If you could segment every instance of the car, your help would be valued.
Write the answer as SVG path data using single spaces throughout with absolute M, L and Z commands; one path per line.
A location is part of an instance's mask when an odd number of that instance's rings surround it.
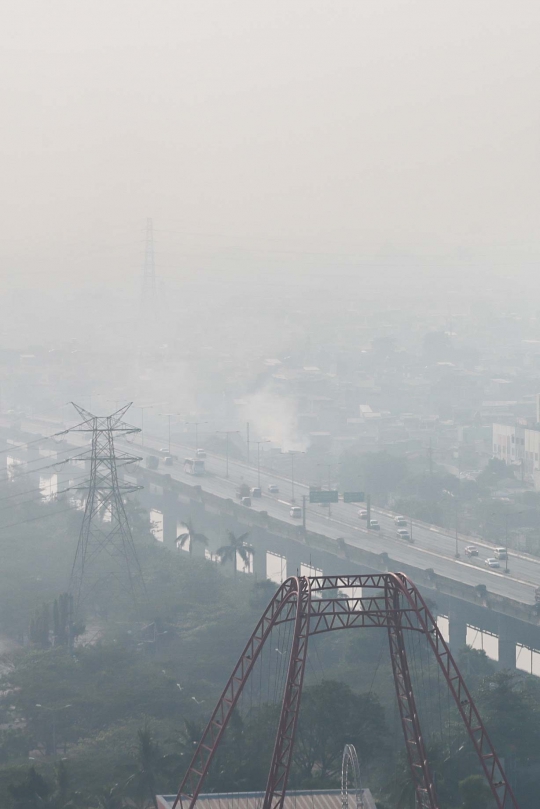
M 262 495 L 261 488 L 257 487 L 253 487 L 252 489 L 251 487 L 251 496 L 255 498 L 260 498 Z
M 196 457 L 198 458 L 205 459 L 207 456 L 205 449 L 199 448 L 196 451 Z
M 280 493 L 279 492 L 279 488 L 277 484 L 269 484 L 268 487 L 268 492 L 274 494 Z
M 486 558 L 486 559 L 484 564 L 490 568 L 500 568 L 500 564 L 498 560 L 495 558 Z
M 164 459 L 164 464 L 168 466 L 172 466 L 173 464 L 173 457 L 169 455 L 166 455 Z
M 170 456 L 170 450 L 167 448 L 163 448 L 163 447 L 159 449 L 159 451 L 160 453 L 165 456 Z
M 474 546 L 472 545 L 468 545 L 470 546 L 465 547 L 465 552 L 464 550 L 466 556 L 470 557 L 479 555 L 478 549 Z
M 290 516 L 293 518 L 301 518 L 302 516 L 302 511 L 301 507 L 296 506 L 292 506 L 290 510 Z
M 406 540 L 410 540 L 410 534 L 408 530 L 403 528 L 399 528 L 396 533 L 398 538 Z
M 380 530 L 380 526 L 378 520 L 372 519 L 369 522 L 369 528 L 373 530 Z
M 250 507 L 251 505 L 251 497 L 247 496 L 245 496 L 241 498 L 241 503 L 243 506 Z
M 367 521 L 367 510 L 362 509 L 358 511 L 358 517 L 362 519 L 366 519 Z
M 407 522 L 404 516 L 399 515 L 394 518 L 394 522 L 396 526 L 402 527 L 406 527 L 407 526 Z

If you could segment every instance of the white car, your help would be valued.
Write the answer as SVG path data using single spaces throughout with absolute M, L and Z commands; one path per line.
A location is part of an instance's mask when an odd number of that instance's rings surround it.
M 364 510 L 362 509 L 358 511 L 358 517 L 362 519 L 367 519 L 367 510 Z
M 394 518 L 394 522 L 396 526 L 401 527 L 405 527 L 407 526 L 407 522 L 404 516 L 399 515 Z
M 301 507 L 296 506 L 292 506 L 290 510 L 290 516 L 293 518 L 301 518 L 302 516 L 302 511 Z
M 378 520 L 372 519 L 369 521 L 369 525 L 368 527 L 373 530 L 380 530 L 380 526 Z
M 280 493 L 279 492 L 279 488 L 277 484 L 269 484 L 268 487 L 268 492 L 274 494 Z
M 500 564 L 498 560 L 495 558 L 487 558 L 485 561 L 485 565 L 489 567 L 490 568 L 500 568 Z
M 396 533 L 398 538 L 400 538 L 406 540 L 410 540 L 410 534 L 408 530 L 404 528 L 399 528 Z

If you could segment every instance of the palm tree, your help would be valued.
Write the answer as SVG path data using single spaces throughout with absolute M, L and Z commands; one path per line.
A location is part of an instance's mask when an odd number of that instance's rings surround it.
M 193 553 L 193 548 L 195 543 L 199 543 L 200 545 L 207 546 L 208 544 L 208 538 L 203 534 L 195 530 L 192 520 L 188 519 L 185 524 L 186 531 L 177 536 L 176 543 L 177 541 L 177 547 L 183 548 L 189 540 L 189 552 L 191 556 Z
M 132 792 L 135 805 L 142 809 L 147 807 L 150 802 L 154 809 L 158 809 L 156 794 L 157 790 L 157 776 L 162 763 L 162 757 L 160 749 L 154 739 L 148 724 L 137 730 L 136 768 L 134 774 L 126 781 L 126 787 Z
M 235 576 L 237 572 L 237 555 L 241 558 L 245 566 L 248 566 L 251 558 L 255 551 L 254 546 L 245 542 L 246 537 L 249 535 L 249 530 L 237 537 L 230 529 L 227 534 L 230 543 L 217 549 L 217 553 L 220 557 L 222 565 L 231 560 Z

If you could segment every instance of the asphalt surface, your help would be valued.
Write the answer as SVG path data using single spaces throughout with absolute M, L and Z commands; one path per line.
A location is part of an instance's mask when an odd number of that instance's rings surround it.
M 499 569 L 486 569 L 485 559 L 494 556 L 494 546 L 485 541 L 458 535 L 459 558 L 455 559 L 456 537 L 435 526 L 412 522 L 413 544 L 397 537 L 393 513 L 376 508 L 371 508 L 371 518 L 379 521 L 381 531 L 367 530 L 366 521 L 358 517 L 358 511 L 365 508 L 365 504 L 334 503 L 328 508 L 307 502 L 306 525 L 307 529 L 334 539 L 341 537 L 349 544 L 377 553 L 386 552 L 394 559 L 423 569 L 432 568 L 436 573 L 472 585 L 485 584 L 489 591 L 528 604 L 534 604 L 534 589 L 540 586 L 540 559 L 525 554 L 510 552 L 508 562 L 509 572 L 505 573 L 505 562 L 501 560 Z M 205 490 L 221 497 L 235 499 L 238 485 L 244 482 L 251 486 L 257 486 L 257 468 L 235 460 L 229 460 L 229 474 L 226 478 L 226 458 L 208 453 L 205 462 L 208 475 L 196 477 L 183 471 L 183 459 L 194 455 L 194 448 L 172 442 L 170 451 L 179 458 L 170 466 L 166 466 L 160 461 L 159 471 L 170 474 L 174 478 L 192 485 L 199 485 Z M 271 516 L 293 524 L 300 524 L 301 520 L 290 516 L 292 489 L 291 479 L 260 468 L 262 498 L 251 498 L 251 509 L 258 511 L 267 511 Z M 163 446 L 163 440 L 145 435 L 145 447 L 135 443 L 130 444 L 131 451 L 138 455 L 157 454 L 156 450 Z M 294 481 L 295 505 L 302 506 L 302 495 L 309 495 L 309 485 Z M 479 550 L 479 557 L 465 557 L 464 548 L 473 543 Z M 278 494 L 270 494 L 267 486 L 272 483 L 278 485 L 280 490 Z
M 340 502 L 330 508 L 307 503 L 306 518 L 307 529 L 334 539 L 342 537 L 349 544 L 377 553 L 387 552 L 392 559 L 423 569 L 432 568 L 436 573 L 471 585 L 484 584 L 490 592 L 514 599 L 525 604 L 534 604 L 534 589 L 540 586 L 540 558 L 511 551 L 509 555 L 507 573 L 503 560 L 499 569 L 488 569 L 485 565 L 486 558 L 494 556 L 494 545 L 477 538 L 458 536 L 459 558 L 455 559 L 456 545 L 455 535 L 432 525 L 416 522 L 412 524 L 413 544 L 397 537 L 393 513 L 376 508 L 371 508 L 371 517 L 379 521 L 380 531 L 367 530 L 366 521 L 359 518 L 358 511 L 365 508 L 365 504 L 347 504 Z M 257 468 L 230 458 L 228 478 L 226 474 L 226 459 L 208 452 L 205 461 L 208 474 L 197 478 L 183 471 L 183 458 L 194 456 L 194 448 L 183 444 L 171 442 L 171 452 L 179 458 L 170 466 L 165 466 L 161 460 L 159 470 L 190 485 L 200 485 L 204 489 L 220 497 L 235 499 L 237 486 L 243 482 L 251 486 L 257 485 Z M 261 467 L 260 473 L 262 498 L 251 498 L 251 509 L 267 511 L 271 516 L 292 524 L 300 524 L 301 520 L 290 517 L 292 488 L 291 479 Z M 133 441 L 118 442 L 120 447 L 144 458 L 149 454 L 158 455 L 164 439 L 144 433 L 144 448 L 138 435 Z M 23 429 L 42 434 L 46 425 L 45 435 L 52 432 L 52 424 L 36 418 L 24 420 Z M 309 486 L 301 481 L 294 481 L 295 505 L 302 506 L 302 495 L 309 495 Z M 464 548 L 473 543 L 479 550 L 479 557 L 465 557 Z M 69 441 L 82 444 L 86 437 L 79 433 L 72 433 Z M 270 494 L 267 486 L 272 483 L 278 485 L 280 490 L 278 494 Z

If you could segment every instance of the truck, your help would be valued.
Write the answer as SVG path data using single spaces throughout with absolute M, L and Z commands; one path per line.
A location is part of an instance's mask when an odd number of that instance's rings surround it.
M 241 483 L 237 488 L 236 493 L 236 497 L 241 500 L 245 497 L 250 497 L 251 491 L 249 485 L 245 483 Z

